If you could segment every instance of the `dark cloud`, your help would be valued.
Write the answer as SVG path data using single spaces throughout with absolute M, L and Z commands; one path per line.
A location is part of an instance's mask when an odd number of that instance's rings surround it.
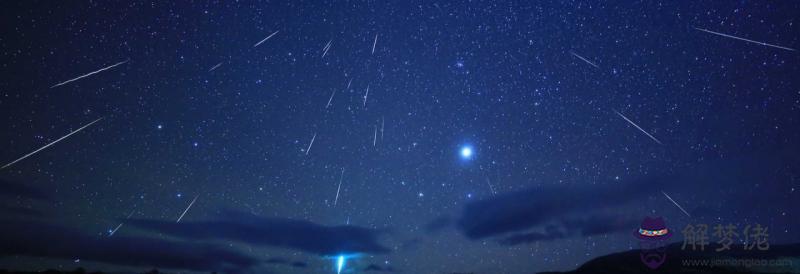
M 270 264 L 288 264 L 289 262 L 289 260 L 284 258 L 268 258 L 266 261 L 265 259 L 265 263 Z
M 550 224 L 546 225 L 543 231 L 537 231 L 515 234 L 504 238 L 500 240 L 500 244 L 510 245 L 559 239 L 574 236 L 592 236 L 630 230 L 637 225 L 637 220 L 618 216 L 590 216 L 583 218 L 572 218 L 559 221 L 554 224 Z
M 38 210 L 25 207 L 9 206 L 4 205 L 0 205 L 0 215 L 5 216 L 13 216 L 42 217 L 46 215 Z
M 379 265 L 373 264 L 371 264 L 366 267 L 365 267 L 363 271 L 366 272 L 372 271 L 375 272 L 395 272 L 394 268 L 390 266 L 387 266 L 383 267 Z
M 753 157 L 707 161 L 675 172 L 670 175 L 650 176 L 627 181 L 588 185 L 552 185 L 527 189 L 469 203 L 465 207 L 461 216 L 455 224 L 469 239 L 500 238 L 500 243 L 510 245 L 580 236 L 588 236 L 613 233 L 636 227 L 642 216 L 630 216 L 619 211 L 633 208 L 637 205 L 653 206 L 647 198 L 654 198 L 658 207 L 679 215 L 684 214 L 660 193 L 665 191 L 678 200 L 698 220 L 713 220 L 734 209 L 740 218 L 755 220 L 776 208 L 797 208 L 798 202 L 791 195 L 793 175 L 785 172 L 793 166 L 798 166 L 797 160 L 776 160 L 765 157 Z M 711 203 L 695 198 L 704 195 L 713 195 L 720 203 Z M 770 221 L 776 226 L 789 226 L 788 221 L 779 221 Z M 784 195 L 762 195 L 766 192 L 778 192 L 782 190 Z M 785 241 L 794 240 L 797 236 L 781 239 Z M 438 219 L 430 223 L 439 228 Z
M 15 183 L 8 181 L 0 179 L 0 196 L 12 197 L 17 198 L 27 198 L 44 201 L 50 201 L 51 199 L 50 195 L 49 195 L 37 188 L 22 184 Z
M 489 199 L 472 202 L 467 204 L 464 209 L 463 214 L 457 222 L 457 226 L 469 239 L 480 239 L 509 233 L 518 232 L 545 225 L 553 221 L 558 222 L 569 231 L 588 231 L 610 229 L 604 227 L 596 226 L 589 222 L 581 224 L 578 220 L 569 220 L 568 216 L 578 214 L 595 218 L 592 214 L 601 209 L 624 205 L 635 199 L 646 197 L 657 192 L 653 185 L 662 186 L 669 180 L 665 177 L 653 177 L 640 180 L 592 185 L 555 185 L 543 187 L 539 187 L 497 196 Z M 546 232 L 542 234 L 533 234 L 526 236 L 531 239 L 539 238 L 550 239 L 566 235 L 555 234 Z
M 433 233 L 439 232 L 443 229 L 448 228 L 453 223 L 452 219 L 448 216 L 441 216 L 437 218 L 426 224 L 424 228 L 426 232 Z
M 325 226 L 306 221 L 281 218 L 266 218 L 241 212 L 227 212 L 224 217 L 219 220 L 176 223 L 167 221 L 149 220 L 130 220 L 126 222 L 133 226 L 181 238 L 199 240 L 221 239 L 238 241 L 250 244 L 288 248 L 323 255 L 334 255 L 344 253 L 388 253 L 389 249 L 376 242 L 380 231 L 353 226 Z
M 571 218 L 567 219 L 562 222 L 566 230 L 580 233 L 583 236 L 590 236 L 606 234 L 626 230 L 631 230 L 636 227 L 640 223 L 641 218 L 633 219 L 621 216 L 613 215 L 590 215 L 580 218 Z
M 268 259 L 264 261 L 266 264 L 285 265 L 286 265 L 298 268 L 304 268 L 308 266 L 309 265 L 305 262 L 299 261 L 293 261 L 293 262 L 288 259 L 282 258 L 274 257 Z
M 239 272 L 256 265 L 259 261 L 250 257 L 215 245 L 179 242 L 149 238 L 116 236 L 112 237 L 90 236 L 70 228 L 38 222 L 4 220 L 0 226 L 0 256 L 26 256 L 61 259 L 77 259 L 120 265 L 203 271 Z
M 506 245 L 513 245 L 532 242 L 543 241 L 558 239 L 564 238 L 568 236 L 567 232 L 556 226 L 552 225 L 549 225 L 545 227 L 544 231 L 538 231 L 522 233 L 515 234 L 507 237 L 501 240 L 500 239 L 500 243 Z

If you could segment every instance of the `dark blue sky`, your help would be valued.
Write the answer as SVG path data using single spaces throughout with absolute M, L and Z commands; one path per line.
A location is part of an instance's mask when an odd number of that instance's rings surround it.
M 589 2 L 474 1 L 467 3 L 416 1 L 310 1 L 215 3 L 23 1 L 0 3 L 0 161 L 5 165 L 103 116 L 100 121 L 51 146 L 0 171 L 3 222 L 0 267 L 14 269 L 85 268 L 115 271 L 141 271 L 155 267 L 176 271 L 266 273 L 335 273 L 332 256 L 348 253 L 347 273 L 381 270 L 410 273 L 521 273 L 572 269 L 597 256 L 639 247 L 631 234 L 645 216 L 662 216 L 675 231 L 690 223 L 768 225 L 773 244 L 799 242 L 800 225 L 800 52 L 719 36 L 702 29 L 788 48 L 800 48 L 799 1 L 626 2 L 608 6 Z M 56 87 L 52 86 L 123 61 L 120 65 Z M 666 193 L 691 214 L 686 215 L 661 193 Z M 460 153 L 464 146 L 473 149 L 469 158 Z

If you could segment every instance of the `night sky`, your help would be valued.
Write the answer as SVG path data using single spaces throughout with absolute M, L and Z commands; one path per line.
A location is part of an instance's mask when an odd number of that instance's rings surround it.
M 0 269 L 83 269 L 139 273 L 154 268 L 174 272 L 278 273 L 336 273 L 338 257 L 345 258 L 342 273 L 453 273 L 526 273 L 572 269 L 597 256 L 638 248 L 633 232 L 645 216 L 662 216 L 675 234 L 687 224 L 766 225 L 771 245 L 800 242 L 800 51 L 800 1 L 647 1 L 599 5 L 593 2 L 539 1 L 365 1 L 298 1 L 189 3 L 185 1 L 134 2 L 100 1 L 2 1 L 0 9 L 0 162 L 3 166 L 49 144 L 53 144 L 0 170 Z

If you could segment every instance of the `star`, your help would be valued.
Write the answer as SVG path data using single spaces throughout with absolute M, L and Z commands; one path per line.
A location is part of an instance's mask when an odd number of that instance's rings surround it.
M 468 146 L 463 146 L 460 151 L 460 156 L 461 154 L 462 159 L 470 159 L 473 155 L 473 151 L 472 147 Z

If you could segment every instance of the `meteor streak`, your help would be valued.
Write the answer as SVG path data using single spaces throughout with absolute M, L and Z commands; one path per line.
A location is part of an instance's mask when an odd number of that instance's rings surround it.
M 489 178 L 487 176 L 487 180 L 486 180 L 492 194 L 495 195 L 496 193 L 491 183 Z
M 339 184 L 338 185 L 336 195 L 335 197 L 334 206 L 337 204 L 339 195 L 342 182 L 343 176 L 344 168 L 342 168 L 340 176 Z
M 308 154 L 317 134 L 315 133 L 312 138 L 306 151 L 306 155 L 308 155 Z
M 131 59 L 127 59 L 127 60 L 120 62 L 117 63 L 110 66 L 106 67 L 100 69 L 80 76 L 63 82 L 57 84 L 50 87 L 51 89 L 71 82 L 90 76 L 98 73 L 112 68 L 122 64 L 126 63 Z
M 341 255 L 337 257 L 337 274 L 340 274 L 343 269 L 345 265 L 345 257 L 342 255 Z
M 725 37 L 743 41 L 760 45 L 765 46 L 782 49 L 792 51 L 796 51 L 795 49 L 776 45 L 766 43 L 752 40 L 727 34 L 716 32 L 706 29 L 695 27 L 694 28 L 694 29 L 705 32 Z
M 596 64 L 581 56 L 572 51 L 570 51 L 571 54 L 576 57 L 593 66 L 596 68 L 599 68 Z
M 1 167 L 0 170 L 10 166 L 36 153 L 62 140 L 82 130 L 103 119 L 103 117 L 101 117 L 78 129 L 42 147 L 16 160 Z
M 108 238 L 109 237 L 110 237 L 114 235 L 114 233 L 125 223 L 120 223 L 116 228 L 109 232 Z
M 366 104 L 369 92 L 369 84 L 366 89 L 366 91 L 364 97 L 363 106 L 366 107 Z
M 322 57 L 323 59 L 329 50 L 332 42 L 332 40 L 333 39 L 329 40 L 323 50 L 324 51 L 322 55 Z
M 668 199 L 684 213 L 689 217 L 691 217 L 692 216 L 677 203 L 667 194 L 663 191 L 661 191 L 666 197 Z
M 108 238 L 114 235 L 116 231 L 122 227 L 124 223 L 125 222 L 121 222 L 116 228 L 109 232 Z M 130 218 L 135 212 L 135 208 L 126 218 L 126 219 L 130 219 Z
M 370 54 L 374 54 L 377 42 L 378 36 L 378 34 L 376 34 L 374 40 L 373 46 L 372 49 L 372 53 Z
M 333 98 L 335 96 L 336 90 L 334 90 L 331 95 L 329 99 L 329 100 L 326 105 L 326 109 L 330 106 Z
M 222 65 L 224 63 L 222 62 L 219 63 L 209 69 L 208 72 L 210 72 L 216 69 Z
M 277 31 L 273 33 L 257 43 L 253 46 L 254 48 L 258 46 L 266 41 L 272 37 L 280 31 Z
M 199 196 L 200 195 L 197 195 L 188 206 L 185 210 L 180 216 L 177 220 L 176 223 L 179 223 L 184 216 L 192 206 L 195 202 Z
M 660 141 L 646 131 L 640 127 L 635 123 L 619 112 L 615 110 L 613 111 L 629 123 L 645 134 L 653 140 L 659 144 L 663 144 Z

